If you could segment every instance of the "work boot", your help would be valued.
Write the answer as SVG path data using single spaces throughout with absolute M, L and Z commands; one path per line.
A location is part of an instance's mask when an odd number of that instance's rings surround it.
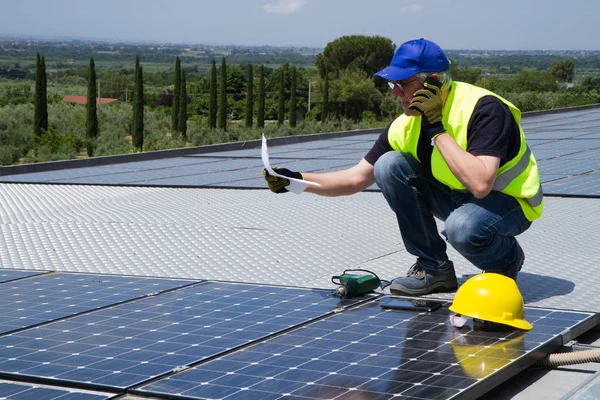
M 517 262 L 510 268 L 506 270 L 490 271 L 486 272 L 492 272 L 504 275 L 516 281 L 518 272 L 520 271 L 524 263 L 525 255 L 521 247 L 517 242 L 518 257 Z
M 390 292 L 394 295 L 405 295 L 416 296 L 439 292 L 451 292 L 457 290 L 457 279 L 452 261 L 447 261 L 435 270 L 427 270 L 417 261 L 408 271 L 406 277 L 400 277 L 393 280 L 390 285 Z

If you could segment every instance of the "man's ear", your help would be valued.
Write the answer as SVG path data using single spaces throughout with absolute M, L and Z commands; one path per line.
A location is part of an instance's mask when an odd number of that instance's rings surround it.
M 433 73 L 432 75 L 431 73 L 431 77 L 432 77 L 439 81 L 439 77 L 437 73 Z

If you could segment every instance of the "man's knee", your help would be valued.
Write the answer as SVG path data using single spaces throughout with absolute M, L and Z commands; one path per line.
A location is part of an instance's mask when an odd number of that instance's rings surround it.
M 376 183 L 381 187 L 382 183 L 387 182 L 392 179 L 404 178 L 411 169 L 410 162 L 407 157 L 411 156 L 395 151 L 389 151 L 381 156 L 376 162 L 374 166 L 374 172 Z
M 458 251 L 469 248 L 474 246 L 479 247 L 485 244 L 489 239 L 489 238 L 482 226 L 474 219 L 465 213 L 455 211 L 449 215 L 445 222 L 445 232 L 448 242 Z

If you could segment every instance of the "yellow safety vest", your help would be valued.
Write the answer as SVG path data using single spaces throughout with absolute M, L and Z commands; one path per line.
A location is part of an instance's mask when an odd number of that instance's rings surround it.
M 527 219 L 533 221 L 541 216 L 543 208 L 543 194 L 536 161 L 531 151 L 527 145 L 523 131 L 520 125 L 521 113 L 514 105 L 507 100 L 487 90 L 463 82 L 453 82 L 451 91 L 444 105 L 442 116 L 442 122 L 447 131 L 462 149 L 467 150 L 467 127 L 477 102 L 484 96 L 494 96 L 508 106 L 519 128 L 521 140 L 521 144 L 518 154 L 498 169 L 492 190 L 500 191 L 517 199 Z M 411 117 L 403 115 L 395 120 L 389 128 L 388 141 L 394 150 L 410 154 L 418 160 L 417 147 L 419 141 L 421 122 L 421 117 Z M 455 190 L 466 190 L 465 186 L 455 177 L 437 148 L 433 147 L 431 162 L 432 173 L 437 180 Z

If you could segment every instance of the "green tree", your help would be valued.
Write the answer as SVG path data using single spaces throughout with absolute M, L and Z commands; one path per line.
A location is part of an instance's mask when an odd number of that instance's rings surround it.
M 209 110 L 209 127 L 213 129 L 217 127 L 217 70 L 215 61 L 213 58 L 212 63 L 210 82 L 210 87 Z
M 187 95 L 186 78 L 185 71 L 182 71 L 181 81 L 180 92 L 179 118 L 178 127 L 184 141 L 188 140 L 187 139 Z
M 132 128 L 132 143 L 133 147 L 143 152 L 144 138 L 144 96 L 143 73 L 143 67 L 139 63 L 139 57 L 136 57 L 135 83 L 132 108 L 133 108 L 134 122 Z
M 265 69 L 264 65 L 261 65 L 260 70 L 259 78 L 258 95 L 258 99 L 257 122 L 257 128 L 264 128 L 265 114 Z
M 356 121 L 362 119 L 363 112 L 373 108 L 376 103 L 381 101 L 382 97 L 381 93 L 375 87 L 374 80 L 362 71 L 349 69 L 341 72 L 339 78 L 332 82 L 330 96 L 331 106 L 328 112 L 332 112 L 338 117 L 349 118 Z
M 280 68 L 279 88 L 278 95 L 278 126 L 281 126 L 283 124 L 285 117 L 285 87 L 286 71 L 287 63 Z
M 516 74 L 513 80 L 515 92 L 552 92 L 557 90 L 557 85 L 554 76 L 548 72 L 535 70 L 525 69 Z
M 99 130 L 98 126 L 97 107 L 97 86 L 95 66 L 94 59 L 91 57 L 89 65 L 88 86 L 86 107 L 87 111 L 86 128 L 86 137 L 87 141 L 86 145 L 88 156 L 92 156 L 95 147 L 95 143 L 97 139 Z
M 41 121 L 43 126 L 47 127 L 49 126 L 48 119 L 48 112 L 47 89 L 47 76 L 46 69 L 45 56 L 41 56 L 42 75 L 43 79 L 42 80 L 42 106 Z
M 134 72 L 134 86 L 131 97 L 132 111 L 132 119 L 130 129 L 130 134 L 132 138 L 132 143 L 135 142 L 136 129 L 137 117 L 137 110 L 135 106 L 136 102 L 136 84 L 139 78 L 139 69 L 140 65 L 139 60 L 139 55 L 136 55 L 135 61 Z
M 292 66 L 291 71 L 291 83 L 290 94 L 289 117 L 289 122 L 291 127 L 294 128 L 296 127 L 297 117 L 297 71 L 295 66 Z
M 172 101 L 172 132 L 178 132 L 179 130 L 178 124 L 179 120 L 179 107 L 180 103 L 181 81 L 181 62 L 179 57 L 177 55 L 175 62 L 175 77 L 173 94 Z
M 451 59 L 450 70 L 450 74 L 453 79 L 457 81 L 465 82 L 473 84 L 476 84 L 480 78 L 482 74 L 482 70 L 480 68 L 460 67 Z
M 220 99 L 218 111 L 218 127 L 226 131 L 227 129 L 227 114 L 228 110 L 227 97 L 227 72 L 226 61 L 223 56 L 221 64 L 220 85 Z
M 322 78 L 331 73 L 333 78 L 337 77 L 342 70 L 349 68 L 359 69 L 370 76 L 388 65 L 394 54 L 395 50 L 395 46 L 390 39 L 378 36 L 351 35 L 353 36 L 343 36 L 327 44 L 323 52 L 316 56 L 316 66 Z
M 321 110 L 321 121 L 324 122 L 328 120 L 329 112 L 329 79 L 327 75 L 326 74 L 323 80 L 323 96 Z
M 41 136 L 43 131 L 48 131 L 48 120 L 47 97 L 47 77 L 45 67 L 45 59 L 37 52 L 37 58 L 35 88 L 34 100 L 35 104 L 34 115 L 34 132 L 35 136 Z
M 562 82 L 572 82 L 574 75 L 574 61 L 568 58 L 562 61 L 554 61 L 551 66 L 549 72 L 555 77 L 557 81 Z
M 588 76 L 583 79 L 581 83 L 581 89 L 587 92 L 590 91 L 594 90 L 596 91 L 600 91 L 600 76 Z
M 402 113 L 402 109 L 401 104 L 398 99 L 393 97 L 391 92 L 387 91 L 382 100 L 379 108 L 383 114 L 388 116 L 390 122 L 396 118 Z
M 254 80 L 253 77 L 253 68 L 252 64 L 248 64 L 248 73 L 246 95 L 246 102 L 245 123 L 246 127 L 251 128 L 253 124 L 253 108 L 254 110 L 253 93 Z

